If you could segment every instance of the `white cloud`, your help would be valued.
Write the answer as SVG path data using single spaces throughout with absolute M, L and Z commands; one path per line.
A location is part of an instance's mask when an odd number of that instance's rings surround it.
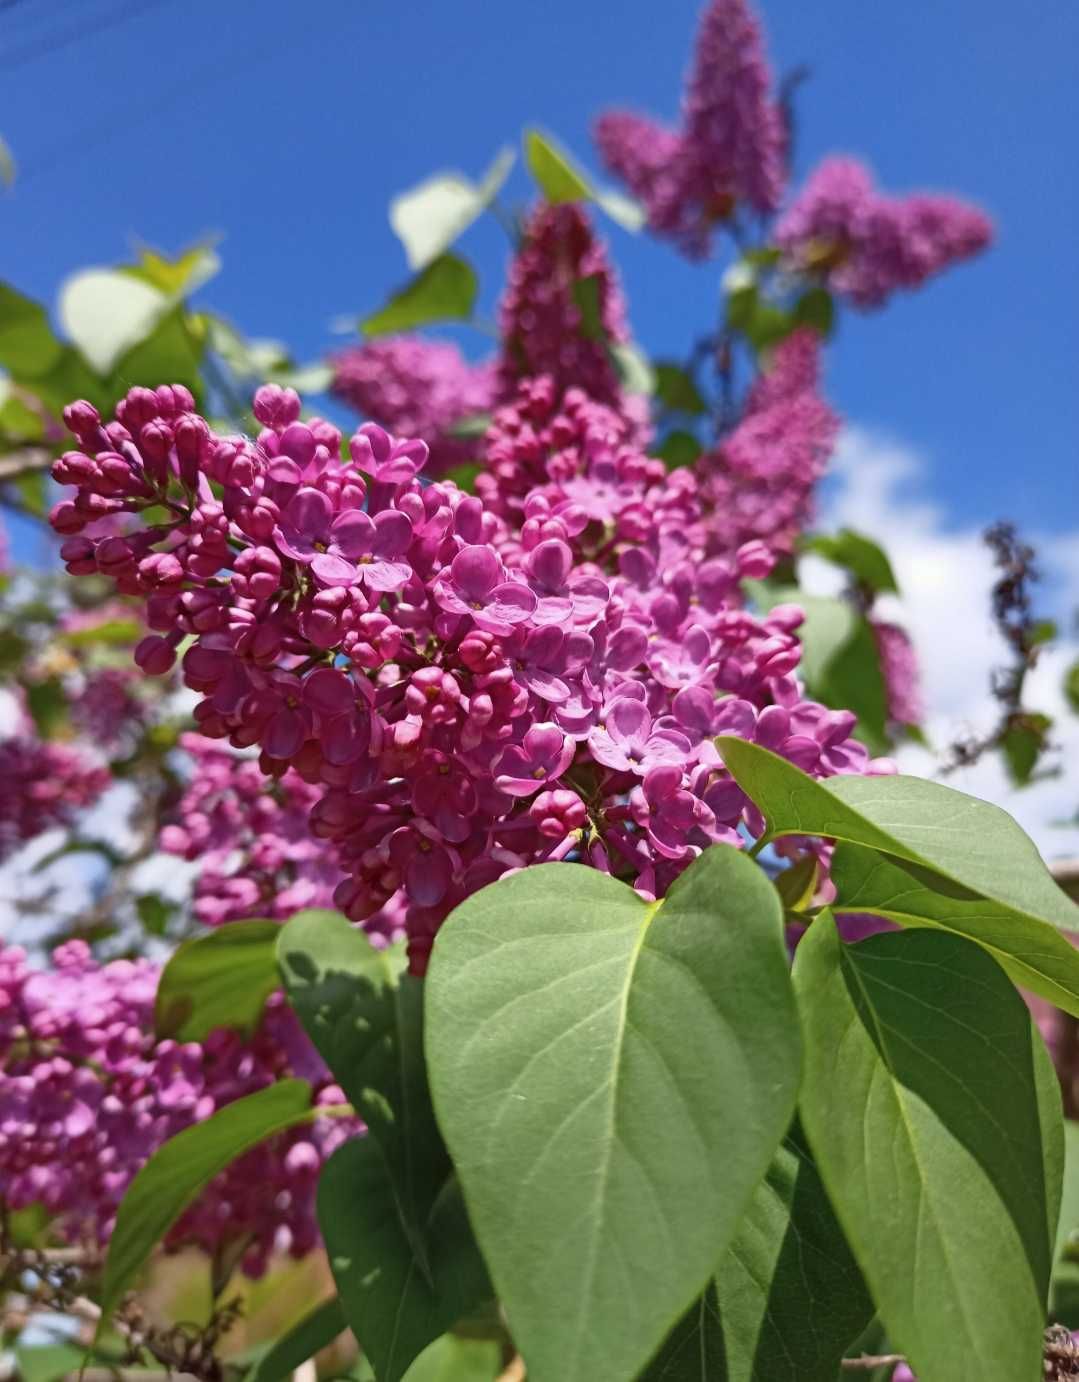
M 920 656 L 928 714 L 927 733 L 938 751 L 963 735 L 989 731 L 996 719 L 989 689 L 991 669 L 1007 661 L 1007 652 L 991 621 L 989 594 L 994 578 L 991 556 L 977 528 L 950 526 L 943 510 L 927 497 L 926 462 L 917 452 L 882 434 L 854 427 L 842 436 L 820 524 L 827 531 L 845 524 L 880 541 L 891 557 L 904 598 L 881 608 L 908 628 Z M 1079 827 L 1057 824 L 1074 817 L 1079 806 L 1079 718 L 1067 709 L 1060 686 L 1065 669 L 1079 654 L 1079 641 L 1067 636 L 1045 653 L 1028 680 L 1027 704 L 1054 717 L 1061 776 L 1017 790 L 1010 785 L 999 755 L 988 755 L 971 768 L 950 774 L 947 783 L 1006 808 L 1031 833 L 1047 859 L 1079 855 Z M 1037 612 L 1056 619 L 1066 635 L 1079 602 L 1079 533 L 1046 535 L 1032 532 L 1022 534 L 1036 548 L 1044 579 L 1036 589 Z M 841 582 L 834 567 L 818 559 L 807 559 L 803 568 L 806 585 L 821 593 L 832 593 Z M 932 777 L 939 771 L 939 758 L 911 746 L 900 751 L 902 770 Z

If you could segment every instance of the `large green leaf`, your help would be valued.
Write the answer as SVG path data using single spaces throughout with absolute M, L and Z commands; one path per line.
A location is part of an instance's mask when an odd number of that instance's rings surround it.
M 489 886 L 457 908 L 437 935 L 428 980 L 428 1059 L 434 1102 L 499 1296 L 533 1382 L 579 1382 L 601 1376 L 613 1382 L 634 1377 L 705 1283 L 735 1230 L 741 1210 L 787 1128 L 798 1081 L 800 1045 L 782 942 L 780 900 L 761 870 L 729 846 L 714 846 L 681 875 L 664 902 L 648 904 L 626 885 L 575 863 L 540 865 Z
M 843 1355 L 873 1317 L 874 1307 L 862 1277 L 834 1215 L 813 1162 L 799 1135 L 793 1134 L 782 1144 L 753 1196 L 708 1291 L 684 1317 L 644 1376 L 643 1382 L 835 1382 Z
M 248 1033 L 257 1025 L 268 996 L 281 985 L 274 948 L 282 926 L 271 920 L 236 921 L 181 944 L 170 958 L 160 976 L 155 1005 L 155 1028 L 159 1037 L 171 1037 L 184 1041 L 201 1041 L 217 1027 L 232 1027 Z
M 63 347 L 52 331 L 47 314 L 39 304 L 23 295 L 5 283 L 0 282 L 0 364 L 18 379 L 31 378 L 47 373 L 59 360 Z
M 339 1300 L 335 1295 L 318 1306 L 279 1337 L 267 1351 L 262 1354 L 246 1376 L 245 1382 L 283 1382 L 306 1361 L 333 1342 L 348 1326 Z
M 844 842 L 835 849 L 830 875 L 839 896 L 836 911 L 881 915 L 903 926 L 934 926 L 960 934 L 984 946 L 1016 982 L 1063 1006 L 1074 1005 L 1077 976 L 1077 951 L 1065 934 L 992 901 L 924 867 Z
M 171 307 L 171 299 L 152 285 L 120 270 L 87 269 L 70 276 L 62 286 L 58 306 L 60 320 L 66 332 L 93 369 L 106 376 L 126 353 L 150 335 Z
M 1010 816 L 1001 809 L 936 783 L 905 776 L 838 776 L 818 782 L 765 748 L 725 735 L 716 742 L 731 773 L 764 814 L 770 837 L 794 834 L 819 836 L 862 846 L 931 870 L 966 892 L 995 904 L 1014 917 L 1011 944 L 1000 927 L 986 927 L 985 940 L 1023 965 L 1023 983 L 1079 1015 L 1079 952 L 1062 949 L 1051 930 L 1079 931 L 1079 908 L 1057 887 L 1032 842 Z M 982 942 L 981 927 L 964 932 Z M 938 908 L 939 900 L 927 898 L 926 908 Z M 848 899 L 841 892 L 839 904 L 848 910 Z M 940 920 L 932 909 L 924 920 Z
M 501 149 L 479 184 L 454 171 L 435 175 L 396 197 L 390 202 L 389 217 L 392 228 L 404 246 L 409 266 L 414 272 L 423 269 L 447 249 L 482 213 L 498 194 L 515 161 L 515 154 L 510 147 Z
M 429 264 L 403 288 L 394 294 L 384 306 L 361 322 L 361 330 L 369 337 L 407 330 L 437 322 L 467 320 L 471 317 L 478 290 L 478 280 L 470 264 L 458 255 L 444 253 Z
M 436 1124 L 427 1087 L 423 1051 L 423 988 L 419 980 L 400 974 L 400 953 L 374 947 L 366 935 L 336 912 L 307 911 L 288 921 L 278 938 L 277 957 L 289 999 L 314 1044 L 385 1153 L 393 1200 L 420 1263 L 425 1262 L 424 1224 L 452 1169 Z
M 274 1134 L 312 1119 L 311 1088 L 305 1081 L 289 1079 L 234 1101 L 164 1143 L 134 1177 L 120 1205 L 106 1260 L 101 1299 L 101 1330 L 155 1247 L 215 1175 L 255 1145 Z
M 319 1220 L 344 1313 L 363 1351 L 374 1365 L 378 1382 L 399 1382 L 415 1358 L 435 1339 L 490 1296 L 491 1288 L 455 1179 L 446 1179 L 423 1224 L 427 1263 L 420 1264 L 395 1206 L 395 1185 L 386 1154 L 378 1140 L 369 1136 L 349 1141 L 335 1152 L 323 1170 L 318 1189 Z
M 1040 1377 L 1041 1339 L 1063 1150 L 1059 1094 L 1025 1004 L 989 955 L 962 938 L 936 931 L 892 932 L 850 946 L 841 944 L 833 919 L 825 912 L 798 946 L 794 974 L 806 1040 L 806 1069 L 800 1106 L 803 1125 L 831 1200 L 867 1279 L 890 1337 L 923 1382 L 1013 1382 Z

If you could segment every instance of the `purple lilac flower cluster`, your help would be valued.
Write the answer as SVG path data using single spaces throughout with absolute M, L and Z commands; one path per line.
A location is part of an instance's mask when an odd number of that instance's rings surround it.
M 524 381 L 490 444 L 495 488 L 508 468 L 507 503 L 485 503 L 444 481 L 420 482 L 427 448 L 365 423 L 351 439 L 344 465 L 337 430 L 317 419 L 302 423 L 296 394 L 271 385 L 255 394 L 259 437 L 216 436 L 180 387 L 132 390 L 107 425 L 87 403 L 71 405 L 66 417 L 81 446 L 56 462 L 55 477 L 77 491 L 52 512 L 70 571 L 110 574 L 121 591 L 145 596 L 149 628 L 135 658 L 148 673 L 166 671 L 184 638 L 183 679 L 203 697 L 194 714 L 203 735 L 261 749 L 260 767 L 275 778 L 291 771 L 319 790 L 309 823 L 316 839 L 332 842 L 344 879 L 335 890 L 336 905 L 359 922 L 400 907 L 414 971 L 422 972 L 437 926 L 463 897 L 507 871 L 573 854 L 657 897 L 706 844 L 762 830 L 761 818 L 725 771 L 711 741 L 722 730 L 754 738 L 817 774 L 868 770 L 867 754 L 851 737 L 855 717 L 805 701 L 797 679 L 799 610 L 783 606 L 760 618 L 741 607 L 739 580 L 768 573 L 773 557 L 761 541 L 726 551 L 705 489 L 687 469 L 670 474 L 628 442 L 633 428 L 612 409 L 571 390 L 563 403 L 553 380 Z M 125 536 L 93 536 L 98 519 L 152 507 L 170 515 Z
M 41 740 L 29 730 L 0 741 L 0 860 L 5 859 L 23 844 L 51 828 L 69 825 L 79 811 L 94 803 L 109 785 L 110 775 L 107 768 L 81 748 L 63 743 Z
M 772 78 L 764 52 L 759 23 L 744 0 L 712 0 L 703 14 L 684 99 L 682 129 L 675 131 L 628 111 L 605 112 L 595 124 L 595 139 L 604 162 L 645 205 L 653 232 L 672 238 L 688 254 L 697 258 L 709 252 L 714 226 L 729 219 L 740 205 L 762 215 L 776 211 L 785 185 L 786 128 L 781 110 L 772 93 Z
M 588 218 L 577 205 L 540 205 L 526 225 L 521 246 L 511 264 L 500 312 L 500 332 L 503 345 L 499 364 L 497 397 L 511 398 L 521 379 L 549 375 L 560 392 L 571 386 L 585 391 L 594 401 L 615 405 L 620 402 L 621 388 L 607 345 L 629 340 L 623 296 L 601 240 L 595 236 Z
M 219 741 L 188 733 L 181 736 L 180 745 L 191 761 L 192 773 L 175 811 L 175 820 L 162 829 L 158 842 L 164 851 L 201 864 L 194 888 L 193 912 L 199 921 L 210 926 L 257 916 L 283 919 L 304 908 L 333 907 L 333 892 L 342 877 L 326 847 L 307 832 L 307 817 L 321 792 L 291 771 L 268 779 L 254 759 L 241 757 Z
M 339 353 L 335 360 L 332 393 L 370 420 L 397 434 L 422 439 L 430 448 L 426 472 L 436 477 L 471 459 L 476 444 L 452 433 L 451 426 L 467 416 L 485 412 L 494 404 L 495 370 L 493 363 L 471 364 L 452 343 L 431 341 L 418 336 L 402 335 L 377 339 Z
M 737 428 L 700 463 L 705 477 L 703 488 L 713 511 L 717 538 L 728 549 L 753 540 L 764 540 L 774 552 L 790 553 L 797 536 L 807 528 L 812 518 L 814 490 L 824 471 L 839 429 L 839 419 L 819 393 L 819 338 L 811 328 L 802 328 L 785 339 L 775 350 L 768 369 L 757 378 Z
M 792 269 L 820 277 L 831 290 L 866 308 L 880 306 L 895 290 L 916 288 L 934 274 L 985 249 L 993 238 L 992 222 L 980 209 L 950 196 L 915 194 L 897 199 L 877 191 L 868 168 L 853 158 L 833 157 L 822 162 L 776 225 L 776 239 Z
M 312 1080 L 314 1104 L 327 1107 L 344 1103 L 284 1003 L 272 1001 L 257 1033 L 249 1040 L 221 1029 L 202 1044 L 155 1040 L 152 1027 L 158 968 L 145 960 L 96 964 L 84 942 L 72 941 L 56 950 L 52 970 L 32 969 L 21 949 L 0 947 L 0 1179 L 9 1211 L 40 1204 L 69 1239 L 103 1244 L 108 1240 L 117 1206 L 132 1177 L 163 1141 L 234 1100 L 293 1074 Z M 339 1117 L 322 1119 L 271 1139 L 230 1166 L 173 1228 L 167 1241 L 170 1248 L 192 1243 L 212 1252 L 230 1243 L 243 1247 L 242 1266 L 250 1275 L 259 1275 L 273 1251 L 302 1256 L 318 1243 L 313 1194 L 319 1168 L 339 1142 L 355 1130 L 355 1122 Z

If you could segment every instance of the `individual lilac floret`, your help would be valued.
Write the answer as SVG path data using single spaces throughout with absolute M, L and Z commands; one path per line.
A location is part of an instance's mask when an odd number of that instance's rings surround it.
M 630 772 L 642 776 L 661 764 L 684 764 L 692 754 L 689 739 L 676 730 L 654 728 L 652 716 L 643 701 L 623 696 L 615 699 L 605 711 L 602 722 L 593 729 L 588 737 L 588 747 L 595 760 L 616 771 Z
M 853 158 L 834 156 L 824 160 L 777 223 L 776 238 L 790 268 L 819 278 L 834 292 L 865 308 L 881 306 L 895 290 L 916 288 L 934 274 L 985 249 L 992 240 L 993 228 L 990 219 L 978 208 L 952 197 L 918 193 L 900 199 L 877 192 L 869 168 Z
M 448 571 L 436 590 L 436 598 L 441 608 L 451 613 L 470 616 L 479 628 L 495 634 L 509 634 L 513 626 L 527 620 L 536 607 L 536 597 L 527 586 L 507 579 L 505 570 L 496 553 L 489 546 L 475 545 L 462 548 L 453 559 Z
M 527 731 L 521 744 L 508 746 L 495 765 L 495 786 L 512 797 L 525 797 L 552 785 L 565 773 L 573 759 L 576 747 L 573 740 L 552 723 L 541 723 L 533 726 Z

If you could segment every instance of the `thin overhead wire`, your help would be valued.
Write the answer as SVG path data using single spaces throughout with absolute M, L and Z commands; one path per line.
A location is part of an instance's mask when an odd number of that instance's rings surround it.
M 96 37 L 99 33 L 126 23 L 171 1 L 167 0 L 129 0 L 129 2 L 110 12 L 91 18 L 86 18 L 61 29 L 0 52 L 0 71 L 8 72 L 16 71 L 88 38 Z
M 18 184 L 19 188 L 75 159 L 83 159 L 87 152 L 131 128 L 136 115 L 144 124 L 146 112 L 145 104 L 126 103 L 106 114 L 100 121 L 81 125 L 78 132 L 49 146 L 21 163 Z M 235 73 L 237 66 L 237 51 L 227 51 L 195 69 L 186 71 L 176 82 L 155 88 L 152 111 L 155 117 L 189 99 L 194 90 L 202 90 Z M 245 43 L 242 50 L 244 62 L 251 67 L 283 48 L 280 31 L 271 30 L 263 34 L 262 42 Z M 305 24 L 302 32 L 285 46 L 292 53 L 300 52 L 325 33 L 315 25 Z

